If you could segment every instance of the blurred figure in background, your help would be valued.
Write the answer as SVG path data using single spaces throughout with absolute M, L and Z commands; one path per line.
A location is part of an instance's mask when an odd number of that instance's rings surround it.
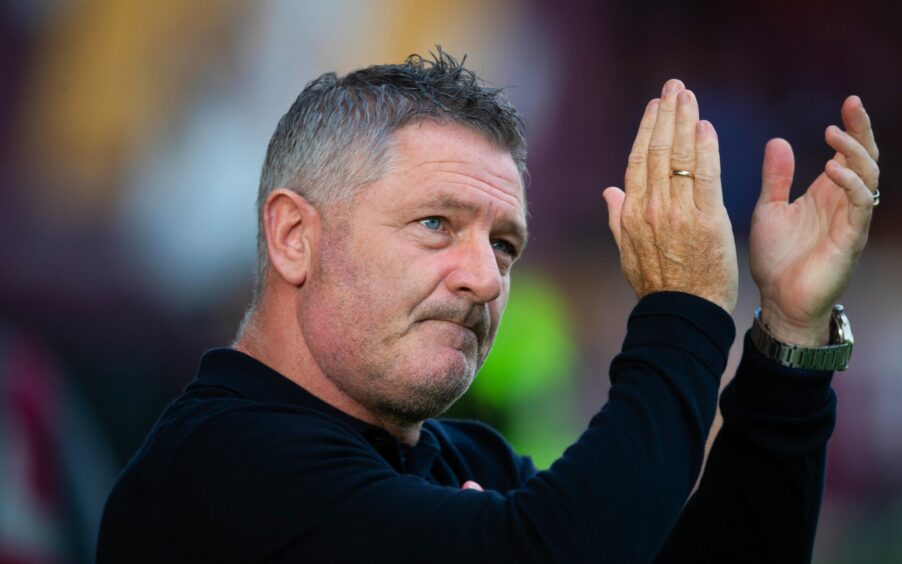
M 116 474 L 116 463 L 108 450 L 105 437 L 79 391 L 72 386 L 55 355 L 38 339 L 9 327 L 0 325 L 0 562 L 38 564 L 70 561 L 75 557 L 89 559 L 93 557 L 104 492 Z

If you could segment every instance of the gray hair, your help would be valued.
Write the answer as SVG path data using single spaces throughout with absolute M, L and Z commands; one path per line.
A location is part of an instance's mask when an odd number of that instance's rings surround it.
M 279 122 L 270 141 L 262 171 L 257 201 L 257 274 L 254 292 L 254 303 L 259 299 L 268 266 L 262 214 L 264 202 L 274 189 L 281 187 L 292 189 L 317 207 L 342 201 L 354 195 L 359 187 L 380 178 L 385 172 L 388 151 L 394 131 L 417 120 L 458 123 L 475 130 L 496 146 L 510 153 L 525 184 L 526 176 L 526 147 L 524 122 L 520 114 L 502 95 L 502 89 L 489 87 L 471 70 L 464 67 L 466 56 L 459 62 L 439 48 L 430 61 L 414 54 L 400 65 L 378 65 L 355 71 L 343 77 L 328 72 L 309 83 Z

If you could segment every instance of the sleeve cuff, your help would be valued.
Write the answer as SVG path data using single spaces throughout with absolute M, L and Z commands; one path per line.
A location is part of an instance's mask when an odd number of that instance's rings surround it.
M 743 355 L 736 376 L 722 393 L 720 403 L 725 428 L 742 436 L 754 446 L 782 457 L 792 458 L 803 456 L 822 448 L 832 434 L 836 419 L 836 396 L 831 386 L 833 371 L 816 371 L 785 367 L 762 356 L 755 348 L 747 331 L 745 339 Z
M 731 317 L 724 309 L 714 303 L 694 295 L 680 292 L 657 292 L 642 298 L 631 313 L 628 323 L 628 330 L 623 349 L 651 344 L 672 347 L 688 351 L 700 359 L 718 378 L 725 368 L 731 346 L 735 338 L 735 326 Z
M 786 367 L 763 356 L 755 347 L 748 331 L 745 336 L 743 355 L 734 380 L 736 387 L 740 388 L 745 405 L 750 409 L 760 413 L 786 417 L 803 417 L 820 412 L 831 400 L 833 396 L 831 386 L 833 371 L 810 370 Z

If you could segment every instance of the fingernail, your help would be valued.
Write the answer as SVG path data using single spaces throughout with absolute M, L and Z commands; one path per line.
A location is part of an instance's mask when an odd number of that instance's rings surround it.
M 678 98 L 678 103 L 684 105 L 690 103 L 692 99 L 692 92 L 688 90 L 684 90 L 679 93 Z
M 677 91 L 682 84 L 679 80 L 675 79 L 669 79 L 665 84 L 662 93 L 664 97 Z
M 661 99 L 655 98 L 653 98 L 648 104 L 646 110 L 648 112 L 656 111 Z

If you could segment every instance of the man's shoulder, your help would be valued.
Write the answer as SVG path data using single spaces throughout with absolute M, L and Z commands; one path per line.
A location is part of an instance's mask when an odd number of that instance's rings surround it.
M 324 515 L 334 503 L 328 481 L 335 478 L 336 460 L 353 460 L 355 464 L 337 465 L 337 469 L 386 476 L 390 469 L 367 444 L 365 438 L 344 420 L 310 406 L 253 400 L 221 388 L 191 386 L 166 408 L 142 446 L 121 475 L 107 503 L 104 519 L 103 549 L 113 555 L 124 549 L 122 539 L 136 542 L 154 535 L 180 550 L 221 550 L 210 546 L 233 547 L 235 560 L 252 560 L 236 547 L 265 552 L 270 547 L 283 546 L 287 539 L 308 527 L 297 519 L 298 508 L 305 508 L 312 515 Z M 228 543 L 222 539 L 223 530 L 231 537 Z M 248 529 L 248 521 L 259 525 Z
M 207 390 L 200 393 L 184 393 L 166 409 L 148 436 L 148 446 L 152 449 L 156 447 L 171 452 L 172 456 L 191 456 L 200 443 L 213 442 L 220 448 L 239 448 L 249 445 L 258 445 L 260 441 L 313 439 L 320 435 L 343 435 L 353 438 L 359 436 L 351 426 L 337 418 L 311 407 L 285 403 L 262 402 L 233 395 L 210 395 Z M 183 453 L 185 442 L 190 442 L 192 449 Z
M 363 442 L 362 438 L 346 423 L 321 411 L 305 406 L 255 401 L 222 389 L 190 386 L 167 407 L 153 426 L 141 446 L 123 472 L 120 480 L 138 481 L 147 489 L 162 491 L 172 479 L 173 471 L 183 475 L 185 468 L 194 469 L 191 473 L 201 479 L 204 473 L 215 467 L 226 456 L 233 456 L 235 460 L 249 461 L 251 455 L 265 458 L 269 447 L 290 445 L 295 453 L 314 449 L 325 440 L 341 439 L 348 442 Z M 222 471 L 246 468 L 245 463 L 218 469 Z M 179 479 L 183 480 L 189 476 L 181 475 Z

